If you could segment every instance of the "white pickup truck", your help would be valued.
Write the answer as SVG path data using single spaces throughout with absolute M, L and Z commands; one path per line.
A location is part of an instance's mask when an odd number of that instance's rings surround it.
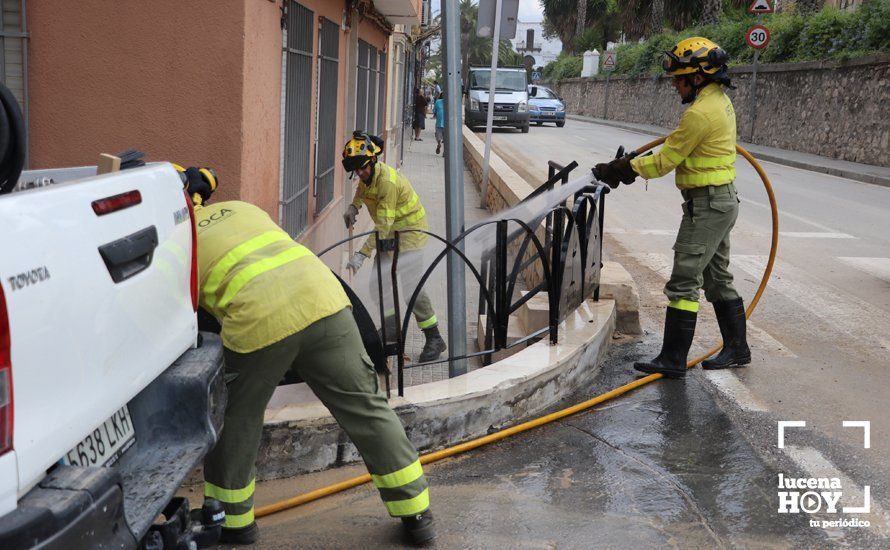
M 197 283 L 194 217 L 178 174 L 169 163 L 156 163 L 97 176 L 95 167 L 23 172 L 13 193 L 0 194 L 0 548 L 56 547 L 61 548 L 164 548 L 162 537 L 149 531 L 181 483 L 214 444 L 222 424 L 225 401 L 221 345 L 216 335 L 197 332 Z

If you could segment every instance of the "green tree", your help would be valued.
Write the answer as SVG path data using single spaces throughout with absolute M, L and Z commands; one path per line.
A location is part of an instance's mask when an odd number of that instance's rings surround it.
M 606 40 L 615 38 L 614 27 L 608 19 L 607 15 L 614 7 L 615 0 L 586 0 L 582 10 L 579 6 L 578 0 L 539 0 L 544 12 L 543 35 L 547 38 L 559 38 L 562 43 L 562 52 L 568 52 L 575 51 L 579 53 L 582 49 L 576 42 L 584 34 L 584 30 L 593 27 L 599 28 Z M 584 12 L 584 20 L 582 25 L 579 16 L 579 12 Z M 611 35 L 605 31 L 612 31 Z
M 701 11 L 702 0 L 670 0 L 665 3 L 665 18 L 671 28 L 676 29 L 683 29 L 693 24 Z
M 476 31 L 478 16 L 478 4 L 473 0 L 460 0 L 461 24 L 461 44 L 463 61 L 462 66 L 462 81 L 466 81 L 468 66 L 473 65 L 487 65 L 491 63 L 492 45 L 492 38 L 477 37 Z M 522 65 L 522 56 L 514 50 L 509 40 L 500 40 L 498 51 L 498 66 L 517 65 Z
M 618 0 L 617 5 L 617 12 L 621 27 L 626 39 L 631 40 L 637 40 L 650 35 L 652 18 L 650 12 L 652 3 L 647 0 Z
M 651 2 L 649 27 L 650 29 L 650 35 L 662 32 L 664 21 L 664 16 L 665 0 L 654 0 Z
M 699 19 L 700 24 L 706 25 L 717 24 L 720 20 L 723 9 L 722 0 L 703 0 L 701 7 L 701 15 Z

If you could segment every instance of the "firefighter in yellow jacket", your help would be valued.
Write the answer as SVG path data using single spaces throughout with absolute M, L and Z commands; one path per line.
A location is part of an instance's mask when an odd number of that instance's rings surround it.
M 630 184 L 638 175 L 647 179 L 658 178 L 675 169 L 675 181 L 683 197 L 683 216 L 674 248 L 674 262 L 671 277 L 663 290 L 670 301 L 667 309 L 662 350 L 653 361 L 635 363 L 634 368 L 645 373 L 661 373 L 668 377 L 681 378 L 685 376 L 688 351 L 692 342 L 699 305 L 699 292 L 703 287 L 706 299 L 713 304 L 723 339 L 723 348 L 717 356 L 702 363 L 704 369 L 720 369 L 744 366 L 752 360 L 746 337 L 745 307 L 732 283 L 733 277 L 729 269 L 730 253 L 730 233 L 737 219 L 739 202 L 734 184 L 736 152 L 736 119 L 732 103 L 722 88 L 732 85 L 726 71 L 728 54 L 707 38 L 695 37 L 681 41 L 665 56 L 663 67 L 673 78 L 673 83 L 684 104 L 691 104 L 683 114 L 678 127 L 668 136 L 662 148 L 656 154 L 635 157 L 627 155 L 594 168 L 598 178 L 615 188 L 619 182 Z
M 226 513 L 221 543 L 249 544 L 256 540 L 258 531 L 254 516 L 255 461 L 262 432 L 264 411 L 277 385 L 289 370 L 295 371 L 325 405 L 358 449 L 390 515 L 401 518 L 413 542 L 422 543 L 434 537 L 427 482 L 417 455 L 400 422 L 379 391 L 377 375 L 363 345 L 348 298 L 334 274 L 310 251 L 290 238 L 262 209 L 242 201 L 227 201 L 201 207 L 216 187 L 216 175 L 208 169 L 191 168 L 182 171 L 187 189 L 196 205 L 200 305 L 219 321 L 224 348 L 227 401 L 223 430 L 217 443 L 204 462 L 205 494 L 222 502 Z
M 401 231 L 399 241 L 399 276 L 405 300 L 409 300 L 425 270 L 422 251 L 429 238 L 424 232 L 411 230 L 428 230 L 425 210 L 407 178 L 377 159 L 382 150 L 379 139 L 357 130 L 344 147 L 342 163 L 346 171 L 354 173 L 360 178 L 355 195 L 344 216 L 344 221 L 347 227 L 354 225 L 362 204 L 366 206 L 382 239 L 391 239 L 397 230 Z M 418 325 L 425 335 L 425 342 L 418 362 L 434 361 L 447 349 L 438 329 L 438 321 L 431 301 L 425 291 L 421 290 L 414 305 L 413 314 Z M 380 251 L 373 233 L 346 266 L 353 272 L 358 271 L 374 250 Z M 387 339 L 391 341 L 395 329 L 393 304 L 387 303 Z M 391 284 L 384 284 L 384 301 L 391 300 Z M 383 269 L 384 274 L 390 272 L 388 267 Z

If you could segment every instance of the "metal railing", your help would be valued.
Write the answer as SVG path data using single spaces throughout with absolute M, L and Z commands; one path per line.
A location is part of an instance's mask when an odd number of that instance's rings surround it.
M 487 365 L 495 352 L 531 343 L 547 335 L 553 344 L 557 343 L 559 323 L 588 297 L 598 301 L 600 270 L 602 266 L 602 244 L 604 196 L 610 189 L 588 176 L 575 180 L 578 190 L 528 220 L 495 214 L 493 219 L 481 222 L 464 231 L 453 243 L 434 233 L 415 229 L 395 231 L 392 239 L 382 239 L 378 231 L 368 231 L 337 242 L 320 252 L 318 257 L 352 240 L 375 234 L 378 252 L 375 256 L 377 307 L 379 311 L 381 343 L 385 356 L 396 358 L 398 395 L 404 395 L 404 369 L 478 357 Z M 449 252 L 454 252 L 471 272 L 479 287 L 478 313 L 486 316 L 484 350 L 458 356 L 450 356 L 432 361 L 406 364 L 405 344 L 412 312 L 423 289 L 432 274 Z M 404 317 L 400 305 L 398 269 L 402 237 L 411 233 L 421 233 L 442 244 L 443 248 L 424 270 L 406 303 Z M 507 337 L 511 315 L 543 290 L 548 294 L 548 325 L 510 343 Z M 569 182 L 569 173 L 578 166 L 575 161 L 564 167 L 550 161 L 548 180 L 519 204 L 526 203 Z M 458 247 L 473 237 L 488 238 L 493 225 L 495 245 L 482 253 L 478 265 Z M 528 290 L 522 297 L 513 299 L 521 280 Z M 384 287 L 385 263 L 389 269 L 391 292 Z M 393 326 L 397 327 L 395 335 L 386 334 Z M 385 311 L 388 298 L 390 311 Z M 395 320 L 387 323 L 388 315 Z

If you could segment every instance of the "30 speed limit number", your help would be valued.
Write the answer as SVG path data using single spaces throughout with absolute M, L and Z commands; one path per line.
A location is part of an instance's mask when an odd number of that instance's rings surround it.
M 752 25 L 747 31 L 746 36 L 746 40 L 749 46 L 756 49 L 762 49 L 770 42 L 770 34 L 768 29 L 762 25 Z

